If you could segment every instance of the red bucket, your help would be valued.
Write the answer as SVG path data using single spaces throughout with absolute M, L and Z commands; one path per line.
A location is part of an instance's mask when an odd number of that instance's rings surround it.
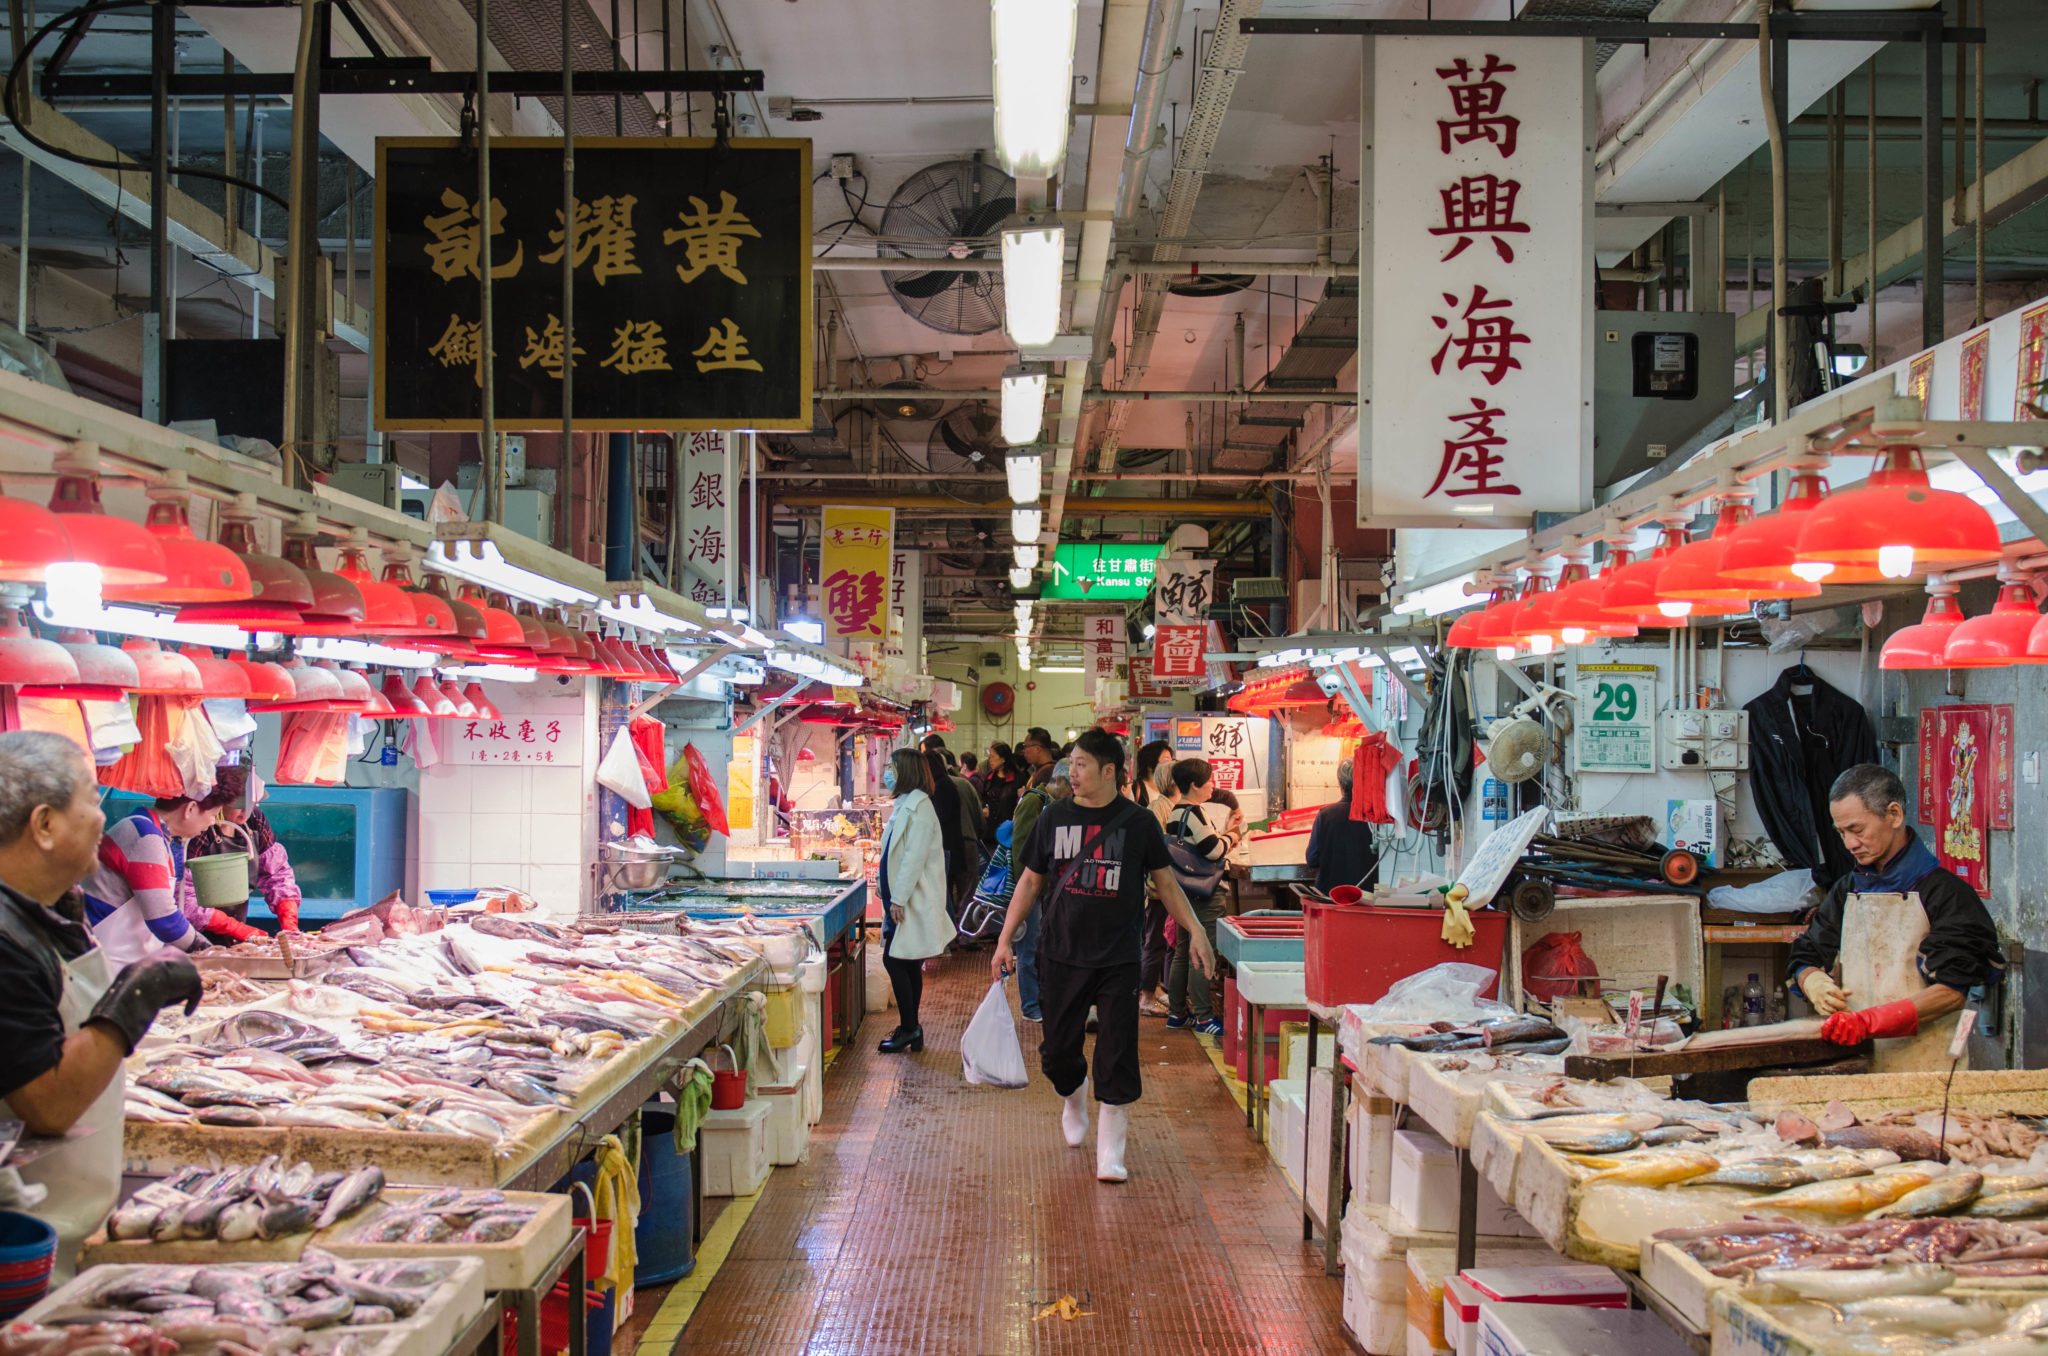
M 721 1047 L 731 1068 L 713 1071 L 712 1109 L 728 1111 L 741 1109 L 745 1105 L 747 1090 L 747 1073 L 738 1067 L 736 1057 L 729 1045 Z

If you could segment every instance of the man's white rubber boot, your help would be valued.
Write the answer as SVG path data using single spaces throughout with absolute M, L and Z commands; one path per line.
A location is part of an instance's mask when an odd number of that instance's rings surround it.
M 1113 1106 L 1104 1104 L 1100 1108 L 1097 1133 L 1098 1180 L 1106 1182 L 1125 1182 L 1129 1176 L 1124 1162 L 1129 1117 L 1128 1106 Z
M 1084 1079 L 1084 1083 L 1064 1099 L 1061 1121 L 1066 1143 L 1072 1147 L 1078 1147 L 1085 1143 L 1087 1132 L 1087 1121 L 1086 1108 L 1090 1082 Z

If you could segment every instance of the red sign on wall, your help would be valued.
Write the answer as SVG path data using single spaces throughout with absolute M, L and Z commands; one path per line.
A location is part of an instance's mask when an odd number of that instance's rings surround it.
M 1172 687 L 1193 686 L 1205 677 L 1203 657 L 1204 625 L 1161 625 L 1156 628 L 1153 640 L 1152 680 L 1157 684 Z
M 1209 760 L 1213 771 L 1216 788 L 1235 792 L 1244 788 L 1244 760 L 1240 758 L 1231 758 L 1214 758 Z
M 1999 761 L 1995 751 L 1993 707 L 1981 705 L 1936 707 L 1933 711 L 1932 765 L 1937 792 L 1933 822 L 1936 853 L 1943 866 L 1982 894 L 1990 890 L 1988 839 L 1995 800 L 1994 773 Z M 2009 747 L 2004 760 L 2008 770 L 2011 763 Z

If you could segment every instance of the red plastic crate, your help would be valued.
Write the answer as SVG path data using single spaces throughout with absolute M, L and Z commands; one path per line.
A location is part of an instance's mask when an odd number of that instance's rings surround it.
M 1306 899 L 1304 903 L 1305 933 L 1305 995 L 1310 1002 L 1325 1006 L 1373 1002 L 1384 996 L 1396 981 L 1444 962 L 1466 962 L 1500 971 L 1508 920 L 1505 912 L 1478 910 L 1469 915 L 1476 934 L 1473 945 L 1459 950 L 1441 940 L 1442 910 L 1377 906 L 1339 906 Z M 1498 975 L 1481 996 L 1493 997 L 1498 987 Z

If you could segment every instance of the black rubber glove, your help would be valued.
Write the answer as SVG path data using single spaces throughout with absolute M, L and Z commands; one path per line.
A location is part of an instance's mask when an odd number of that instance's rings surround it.
M 127 1051 L 132 1054 L 157 1015 L 164 1008 L 182 1003 L 187 1016 L 196 1009 L 203 991 L 198 970 L 182 953 L 168 947 L 156 954 L 123 967 L 89 1015 L 87 1022 L 104 1021 L 119 1031 Z

